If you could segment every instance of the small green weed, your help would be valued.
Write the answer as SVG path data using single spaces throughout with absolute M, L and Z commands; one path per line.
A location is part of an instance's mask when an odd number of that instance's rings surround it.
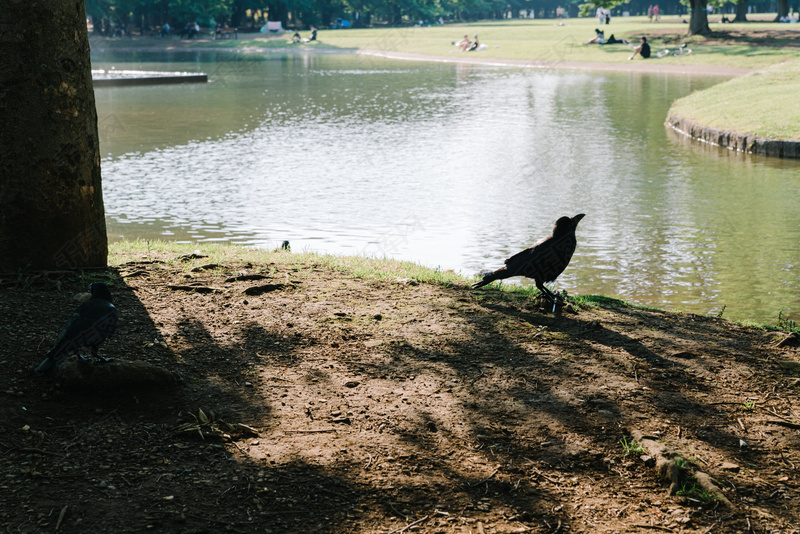
M 637 456 L 643 454 L 644 452 L 643 446 L 632 438 L 629 440 L 623 436 L 620 441 L 621 446 L 622 445 L 625 457 L 632 456 Z
M 777 318 L 776 327 L 781 330 L 796 332 L 800 333 L 800 329 L 795 321 L 785 318 L 782 311 L 780 311 Z
M 676 493 L 676 495 L 684 497 L 689 500 L 701 503 L 705 505 L 713 503 L 717 500 L 717 496 L 700 487 L 695 483 L 691 481 L 684 481 L 681 488 Z

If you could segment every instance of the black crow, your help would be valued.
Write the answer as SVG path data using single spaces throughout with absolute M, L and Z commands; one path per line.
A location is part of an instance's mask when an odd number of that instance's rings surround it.
M 505 261 L 505 267 L 485 275 L 482 280 L 472 285 L 475 290 L 499 279 L 504 279 L 516 276 L 523 276 L 534 279 L 536 286 L 555 306 L 556 297 L 543 283 L 554 281 L 562 273 L 569 263 L 576 247 L 576 239 L 575 232 L 577 224 L 585 215 L 580 213 L 574 217 L 561 217 L 556 222 L 551 235 L 539 241 L 532 247 L 518 253 Z
M 56 370 L 72 352 L 76 352 L 84 347 L 91 347 L 91 356 L 98 357 L 97 352 L 100 344 L 114 333 L 118 320 L 118 312 L 112 302 L 111 292 L 105 283 L 93 283 L 90 288 L 91 298 L 79 306 L 71 315 L 54 347 L 48 352 L 47 357 L 35 370 L 39 372 L 51 372 Z

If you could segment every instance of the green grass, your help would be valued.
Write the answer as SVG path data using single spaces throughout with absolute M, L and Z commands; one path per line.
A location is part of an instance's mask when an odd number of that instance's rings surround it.
M 319 30 L 319 43 L 293 45 L 290 41 L 292 33 L 234 40 L 196 42 L 195 46 L 279 48 L 296 48 L 300 49 L 331 48 L 405 52 L 439 56 L 491 58 L 495 59 L 626 63 L 631 51 L 626 45 L 582 45 L 595 34 L 593 29 L 598 26 L 594 18 L 566 19 L 564 26 L 557 26 L 555 19 L 488 21 L 421 28 L 406 27 L 339 30 Z M 645 60 L 668 64 L 710 65 L 743 68 L 761 68 L 797 57 L 795 52 L 775 47 L 757 47 L 747 43 L 732 43 L 716 44 L 720 38 L 687 37 L 687 25 L 674 17 L 664 17 L 660 24 L 649 24 L 645 17 L 616 17 L 611 24 L 603 27 L 608 37 L 612 32 L 616 37 L 637 40 L 642 35 L 647 35 L 654 51 L 686 42 L 694 51 L 691 55 L 679 58 L 671 57 Z M 488 44 L 489 50 L 473 53 L 459 53 L 451 43 L 460 39 L 465 34 L 472 36 L 478 33 L 480 42 Z M 774 29 L 779 25 L 755 22 L 747 25 L 747 30 Z M 781 24 L 780 29 L 795 30 L 800 37 L 800 29 Z
M 156 259 L 173 264 L 181 264 L 179 256 L 197 251 L 208 257 L 186 266 L 190 267 L 197 263 L 221 263 L 239 261 L 261 264 L 278 263 L 301 266 L 308 265 L 323 265 L 338 271 L 348 272 L 357 277 L 382 280 L 402 278 L 421 282 L 442 284 L 446 285 L 466 281 L 463 277 L 453 271 L 425 267 L 412 262 L 356 256 L 342 256 L 304 252 L 291 253 L 279 250 L 272 251 L 228 244 L 208 243 L 179 243 L 164 241 L 138 240 L 109 243 L 109 264 L 120 265 L 130 261 L 147 261 Z
M 643 454 L 644 450 L 643 446 L 632 438 L 629 440 L 623 436 L 620 441 L 620 443 L 623 447 L 624 457 L 633 456 L 637 456 Z
M 301 267 L 305 266 L 322 265 L 335 270 L 350 273 L 360 278 L 385 280 L 406 279 L 422 283 L 432 283 L 446 285 L 466 285 L 477 281 L 478 277 L 465 277 L 453 271 L 427 267 L 412 262 L 359 256 L 343 256 L 305 252 L 287 252 L 280 250 L 268 250 L 214 242 L 198 243 L 182 243 L 159 240 L 123 240 L 109 243 L 109 265 L 118 266 L 128 262 L 158 260 L 170 265 L 180 265 L 187 269 L 201 264 L 235 262 L 249 262 L 262 265 L 277 263 Z M 565 300 L 580 309 L 595 306 L 606 308 L 628 308 L 652 311 L 662 311 L 657 308 L 635 304 L 621 299 L 598 295 L 568 295 L 564 294 Z M 485 287 L 500 291 L 513 300 L 530 299 L 539 295 L 538 289 L 534 285 L 508 284 L 497 282 Z M 790 331 L 800 333 L 800 328 L 796 322 L 785 319 L 780 311 L 774 324 L 757 323 L 752 321 L 730 321 L 741 326 L 770 331 Z M 183 263 L 178 256 L 199 252 L 209 257 Z M 28 273 L 20 271 L 16 284 L 22 286 L 29 278 Z M 87 273 L 87 277 L 101 278 L 92 281 L 106 281 L 107 273 Z M 482 293 L 477 291 L 478 299 Z
M 800 141 L 800 123 L 796 106 L 797 96 L 800 92 L 800 58 L 751 74 L 739 77 L 717 85 L 703 91 L 694 93 L 675 102 L 670 110 L 670 114 L 691 120 L 698 124 L 723 130 L 729 130 L 768 138 Z

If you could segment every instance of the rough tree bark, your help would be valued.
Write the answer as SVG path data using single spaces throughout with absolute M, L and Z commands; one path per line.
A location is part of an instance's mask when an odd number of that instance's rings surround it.
M 705 35 L 711 33 L 710 27 L 709 27 L 706 7 L 708 2 L 705 0 L 691 0 L 690 7 L 691 17 L 690 15 L 689 34 L 692 35 Z
M 1 0 L 0 5 L 0 161 L 0 272 L 14 271 L 21 268 L 58 269 L 105 266 L 107 261 L 107 239 L 102 196 L 97 121 L 93 88 L 84 0 Z
M 779 18 L 788 16 L 789 10 L 789 0 L 777 0 L 777 15 L 773 22 L 777 22 L 781 19 Z
M 747 22 L 747 8 L 748 0 L 738 0 L 736 4 L 736 14 L 733 22 Z

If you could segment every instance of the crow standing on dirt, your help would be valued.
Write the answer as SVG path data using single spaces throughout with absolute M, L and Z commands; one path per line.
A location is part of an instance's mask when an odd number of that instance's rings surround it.
M 118 312 L 112 302 L 111 292 L 105 283 L 94 283 L 90 285 L 91 298 L 79 306 L 71 315 L 54 347 L 48 352 L 47 357 L 35 370 L 39 372 L 51 372 L 56 370 L 70 354 L 84 347 L 91 347 L 91 355 L 99 359 L 97 352 L 100 344 L 114 333 L 118 320 Z
M 556 296 L 544 286 L 544 282 L 552 282 L 562 273 L 569 263 L 576 247 L 576 238 L 575 234 L 576 226 L 586 214 L 579 214 L 574 217 L 562 217 L 557 220 L 553 229 L 552 235 L 539 241 L 532 247 L 518 253 L 505 261 L 505 267 L 485 275 L 482 280 L 474 284 L 473 289 L 479 288 L 499 279 L 504 279 L 516 276 L 523 276 L 534 279 L 536 286 L 555 306 Z

